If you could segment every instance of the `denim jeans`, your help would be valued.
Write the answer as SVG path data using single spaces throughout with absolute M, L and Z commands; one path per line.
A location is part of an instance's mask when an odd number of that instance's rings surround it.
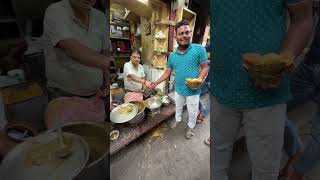
M 301 62 L 293 75 L 290 80 L 290 89 L 293 96 L 292 100 L 288 101 L 288 109 L 289 111 L 293 109 L 298 106 L 298 105 L 310 100 L 314 100 L 318 105 L 316 115 L 312 119 L 312 140 L 305 148 L 302 155 L 297 160 L 294 165 L 295 168 L 299 173 L 304 174 L 311 169 L 314 165 L 320 158 L 320 109 L 319 104 L 320 82 L 320 65 L 318 64 L 309 65 L 304 62 Z M 300 142 L 299 135 L 298 131 L 294 124 L 289 120 L 287 120 L 285 129 L 284 138 L 284 148 L 288 155 L 292 156 L 296 153 L 302 150 L 302 146 Z
M 208 107 L 205 107 L 203 102 L 200 98 L 199 105 L 199 111 L 205 116 L 203 117 L 207 117 L 209 115 L 210 111 L 210 103 L 209 101 Z M 210 84 L 210 80 L 208 76 L 203 83 L 201 87 L 201 94 L 207 94 L 209 90 Z
M 199 105 L 199 109 L 201 113 L 202 113 L 204 117 L 207 117 L 209 115 L 210 111 L 210 104 L 209 102 L 208 107 L 205 107 L 203 102 L 200 98 Z

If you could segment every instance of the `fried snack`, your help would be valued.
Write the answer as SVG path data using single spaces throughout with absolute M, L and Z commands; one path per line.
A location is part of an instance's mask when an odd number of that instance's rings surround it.
M 254 53 L 246 53 L 242 55 L 242 58 L 245 63 L 246 66 L 246 64 L 253 65 L 257 65 L 262 64 L 262 60 L 261 62 L 262 56 L 260 54 Z
M 124 106 L 119 109 L 119 113 L 122 114 L 128 114 L 133 111 L 133 106 L 130 104 L 128 104 Z
M 189 87 L 189 88 L 194 90 L 200 88 L 198 87 L 202 84 L 202 80 L 197 78 L 186 78 L 186 83 Z
M 294 56 L 289 53 L 284 53 L 280 54 L 270 53 L 262 55 L 255 53 L 246 53 L 242 55 L 243 63 L 244 68 L 247 70 L 251 77 L 255 82 L 256 86 L 263 89 L 274 88 L 278 87 L 283 77 L 292 72 L 294 68 Z

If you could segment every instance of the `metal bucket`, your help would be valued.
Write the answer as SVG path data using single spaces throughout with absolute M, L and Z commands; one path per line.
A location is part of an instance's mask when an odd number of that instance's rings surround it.
M 69 123 L 62 126 L 62 131 L 76 134 L 80 136 L 88 143 L 89 147 L 90 154 L 89 155 L 89 159 L 85 167 L 82 171 L 74 180 L 103 180 L 108 179 L 110 175 L 109 170 L 109 145 L 110 141 L 109 138 L 109 134 L 106 129 L 105 125 L 101 123 L 87 122 L 77 122 L 73 123 Z M 54 129 L 48 131 L 56 131 Z

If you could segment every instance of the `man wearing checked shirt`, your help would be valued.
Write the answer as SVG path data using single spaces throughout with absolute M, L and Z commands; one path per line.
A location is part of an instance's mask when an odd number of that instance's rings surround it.
M 167 67 L 163 75 L 156 81 L 152 83 L 152 86 L 155 87 L 160 83 L 168 78 L 173 70 L 175 71 L 175 89 L 176 87 L 175 98 L 176 109 L 175 120 L 171 124 L 171 128 L 176 128 L 177 123 L 181 122 L 182 118 L 182 113 L 185 102 L 187 102 L 187 107 L 189 116 L 188 127 L 186 133 L 186 138 L 191 139 L 194 135 L 194 130 L 198 113 L 198 109 L 200 96 L 200 89 L 192 90 L 187 86 L 186 81 L 185 83 L 186 78 L 197 78 L 203 80 L 207 74 L 208 70 L 207 57 L 205 48 L 198 44 L 190 43 L 190 39 L 191 31 L 188 22 L 183 20 L 176 24 L 175 28 L 176 32 L 176 40 L 178 44 L 177 50 L 170 55 L 167 63 Z
M 252 180 L 277 180 L 280 166 L 281 154 L 283 143 L 283 136 L 286 117 L 286 103 L 289 98 L 289 85 L 287 79 L 281 79 L 280 85 L 274 89 L 263 90 L 255 87 L 254 82 L 249 75 L 244 69 L 242 65 L 241 55 L 247 52 L 255 52 L 260 54 L 290 52 L 296 57 L 306 45 L 312 30 L 312 0 L 235 0 L 231 1 L 215 0 L 211 0 L 211 34 L 212 40 L 211 53 L 215 55 L 214 60 L 210 63 L 211 106 L 214 107 L 211 111 L 211 133 L 212 141 L 211 145 L 212 151 L 211 158 L 211 177 L 215 180 L 228 180 L 228 172 L 230 163 L 232 156 L 233 145 L 242 123 L 244 124 L 244 128 L 249 155 L 252 163 Z M 287 12 L 289 13 L 290 21 L 288 29 L 287 28 Z

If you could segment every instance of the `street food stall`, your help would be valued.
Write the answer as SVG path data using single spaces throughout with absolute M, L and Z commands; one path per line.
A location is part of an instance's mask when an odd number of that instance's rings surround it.
M 132 101 L 126 102 L 118 106 L 113 108 L 110 115 L 111 125 L 111 130 L 110 136 L 111 140 L 110 145 L 110 154 L 112 155 L 119 151 L 131 142 L 158 125 L 165 120 L 174 115 L 175 111 L 175 106 L 173 100 L 169 97 L 165 95 L 161 96 L 156 95 L 145 100 L 136 101 Z
M 124 64 L 130 61 L 130 57 L 132 49 L 139 49 L 141 52 L 141 61 L 146 75 L 145 79 L 152 82 L 158 79 L 164 73 L 169 54 L 174 51 L 177 45 L 174 38 L 174 29 L 175 23 L 185 19 L 189 21 L 192 34 L 195 27 L 196 19 L 196 14 L 184 6 L 171 7 L 163 1 L 154 0 L 147 3 L 142 1 L 116 0 L 111 0 L 110 9 L 110 32 L 112 53 L 114 60 L 112 70 L 116 78 L 112 80 L 111 89 L 110 104 L 111 110 L 109 123 L 111 130 L 110 136 L 111 140 L 110 145 L 110 150 L 111 156 L 133 141 L 175 114 L 175 103 L 173 98 L 174 86 L 174 71 L 168 80 L 158 85 L 156 89 L 152 90 L 147 88 L 143 93 L 139 92 L 128 92 L 124 86 L 123 80 L 125 75 L 123 68 Z

